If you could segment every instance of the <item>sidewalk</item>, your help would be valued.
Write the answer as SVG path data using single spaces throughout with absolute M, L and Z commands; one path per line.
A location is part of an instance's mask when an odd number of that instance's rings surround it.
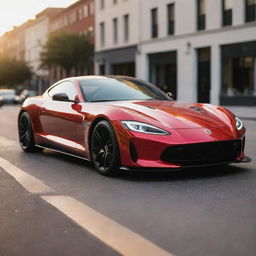
M 247 120 L 251 120 L 256 121 L 256 106 L 223 106 L 231 111 L 236 115 L 242 119 Z

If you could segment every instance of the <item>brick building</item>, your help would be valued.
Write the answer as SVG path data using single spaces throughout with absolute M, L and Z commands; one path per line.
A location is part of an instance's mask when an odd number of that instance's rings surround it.
M 67 33 L 75 33 L 88 35 L 90 38 L 92 43 L 94 44 L 94 12 L 95 14 L 94 0 L 81 0 L 76 2 L 50 18 L 50 27 L 49 29 L 50 33 L 60 33 L 62 32 Z M 51 80 L 54 81 L 64 78 L 66 75 L 63 69 L 59 68 L 52 68 L 50 74 Z M 89 74 L 93 73 L 93 61 L 92 64 L 87 67 L 83 67 L 76 70 L 72 70 L 71 75 L 82 75 Z
M 49 85 L 49 72 L 41 68 L 40 54 L 43 46 L 46 42 L 49 32 L 50 22 L 50 18 L 55 15 L 59 13 L 63 8 L 47 8 L 36 15 L 35 19 L 31 20 L 25 31 L 25 59 L 31 67 L 33 72 L 33 76 L 30 82 L 31 89 L 36 90 L 41 94 Z
M 30 20 L 17 27 L 14 27 L 12 31 L 7 32 L 1 37 L 0 42 L 0 54 L 2 54 L 15 58 L 19 60 L 25 60 L 25 54 L 26 50 L 25 47 L 25 42 L 26 30 L 32 22 Z

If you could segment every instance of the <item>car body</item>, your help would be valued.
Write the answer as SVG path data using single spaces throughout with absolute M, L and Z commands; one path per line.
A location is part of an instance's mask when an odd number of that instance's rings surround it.
M 0 89 L 0 95 L 3 99 L 3 104 L 9 103 L 16 104 L 20 103 L 20 98 L 16 93 L 14 89 Z
M 244 155 L 245 137 L 245 129 L 240 119 L 236 117 L 228 110 L 219 106 L 208 104 L 176 102 L 155 86 L 144 81 L 129 77 L 117 76 L 85 76 L 64 79 L 51 86 L 43 95 L 26 99 L 21 108 L 19 119 L 19 128 L 21 145 L 25 151 L 33 151 L 40 148 L 47 148 L 90 160 L 102 174 L 111 175 L 119 168 L 128 169 L 144 168 L 163 169 L 180 169 L 189 167 L 215 165 L 242 162 L 251 160 Z M 27 149 L 23 140 L 27 136 L 32 141 L 31 150 Z M 107 164 L 114 164 L 107 170 L 103 170 Z M 22 120 L 28 124 L 22 126 Z M 31 131 L 25 129 L 26 126 L 31 128 Z M 97 160 L 102 162 L 97 164 Z

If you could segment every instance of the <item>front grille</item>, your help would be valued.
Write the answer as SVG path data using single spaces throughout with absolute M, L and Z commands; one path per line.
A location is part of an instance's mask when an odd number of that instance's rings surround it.
M 240 140 L 233 140 L 231 141 L 225 141 L 213 142 L 201 143 L 178 145 L 169 147 L 162 153 L 161 157 L 162 161 L 172 163 L 179 164 L 183 166 L 189 166 L 202 165 L 215 164 L 235 161 L 237 156 L 241 153 L 241 149 L 242 145 Z

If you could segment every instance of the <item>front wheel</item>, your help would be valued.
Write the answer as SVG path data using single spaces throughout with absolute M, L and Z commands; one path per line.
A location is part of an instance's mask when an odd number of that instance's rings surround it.
M 36 146 L 35 145 L 34 136 L 32 126 L 30 119 L 30 118 L 27 112 L 23 112 L 20 116 L 18 121 L 18 125 L 19 139 L 20 145 L 24 152 L 39 152 L 43 150 L 43 149 Z
M 108 176 L 113 176 L 117 174 L 119 170 L 120 166 L 120 157 L 118 144 L 114 129 L 108 121 L 103 120 L 97 123 L 92 133 L 91 142 L 91 153 L 93 164 L 100 174 Z

